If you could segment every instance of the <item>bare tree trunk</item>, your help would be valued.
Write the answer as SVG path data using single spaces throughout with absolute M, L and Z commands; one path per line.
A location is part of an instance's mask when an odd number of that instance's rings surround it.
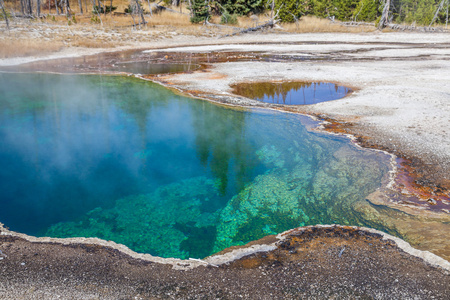
M 430 28 L 431 26 L 435 21 L 438 15 L 439 11 L 443 8 L 444 4 L 444 1 L 446 0 L 442 0 L 440 3 L 440 4 L 429 26 Z
M 83 14 L 82 1 L 80 0 L 78 0 L 79 10 L 80 8 L 80 13 Z
M 139 3 L 139 0 L 135 0 L 136 4 L 137 14 L 138 12 L 140 19 L 139 24 L 140 26 L 141 22 L 142 20 L 142 24 L 145 25 L 146 23 L 145 18 L 144 20 L 143 10 Z
M 447 4 L 446 19 L 446 29 L 448 25 L 449 8 L 449 3 L 450 1 L 448 0 L 447 0 Z
M 2 0 L 0 0 L 0 4 L 2 11 L 3 14 L 6 22 L 6 26 L 8 30 L 10 29 L 9 24 L 9 23 L 6 12 L 4 8 L 4 1 Z
M 271 4 L 271 19 L 273 19 L 274 12 L 275 0 L 273 0 Z
M 385 2 L 381 18 L 380 19 L 380 23 L 379 21 L 378 28 L 380 29 L 384 28 L 389 22 L 389 14 L 390 4 L 390 0 L 386 0 L 386 2 Z
M 193 13 L 191 0 L 188 0 L 188 4 L 190 9 L 190 17 L 192 18 L 193 17 Z
M 36 11 L 37 17 L 40 17 L 41 7 L 41 2 L 42 1 L 38 0 L 36 2 Z
M 70 10 L 69 1 L 67 0 L 65 0 L 65 13 L 68 18 L 70 15 Z
M 91 0 L 91 2 L 93 6 L 93 13 L 97 14 L 98 19 L 99 18 L 101 25 L 103 25 L 102 20 L 100 16 L 100 13 L 98 9 L 95 9 L 96 4 L 96 0 Z M 97 8 L 99 7 L 98 5 Z
M 55 7 L 57 15 L 59 15 L 59 13 L 58 0 L 55 0 Z
M 152 16 L 152 9 L 150 4 L 150 0 L 147 0 L 148 4 L 149 10 L 150 15 Z
M 51 0 L 48 0 L 48 9 L 50 15 L 51 12 Z
M 28 0 L 27 3 L 28 14 L 31 16 L 33 15 L 33 9 L 31 0 Z

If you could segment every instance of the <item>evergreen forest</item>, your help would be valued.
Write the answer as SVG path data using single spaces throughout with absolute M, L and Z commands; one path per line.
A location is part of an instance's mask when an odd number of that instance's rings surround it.
M 448 25 L 448 21 L 450 0 L 125 0 L 128 5 L 122 13 L 134 15 L 145 23 L 144 14 L 152 14 L 153 9 L 157 11 L 164 9 L 177 12 L 179 6 L 186 6 L 192 23 L 203 23 L 210 20 L 211 16 L 221 16 L 221 24 L 236 24 L 238 16 L 250 16 L 263 14 L 279 21 L 288 23 L 297 22 L 304 16 L 312 16 L 334 20 L 343 21 L 374 23 L 377 27 L 383 15 L 383 24 L 391 23 L 421 26 Z M 85 12 L 93 14 L 93 20 L 100 20 L 100 14 L 112 14 L 118 7 L 114 5 L 118 0 L 0 0 L 0 19 L 6 19 L 17 14 L 7 8 L 14 8 L 27 17 L 41 17 L 41 9 L 46 9 L 50 14 L 52 10 L 59 14 L 64 14 L 69 17 L 73 15 L 72 7 L 78 4 L 78 12 L 83 14 L 83 7 Z M 151 8 L 149 12 L 146 8 Z
M 283 22 L 293 22 L 298 21 L 301 17 L 309 15 L 343 21 L 366 22 L 378 22 L 386 4 L 389 8 L 389 22 L 413 24 L 425 26 L 440 24 L 445 24 L 448 22 L 449 0 L 272 0 L 219 0 L 215 1 L 199 0 L 191 0 L 191 10 L 193 13 L 193 22 L 200 22 L 205 20 L 209 14 L 221 14 L 227 16 L 257 14 L 273 9 L 274 13 L 278 12 L 278 18 Z

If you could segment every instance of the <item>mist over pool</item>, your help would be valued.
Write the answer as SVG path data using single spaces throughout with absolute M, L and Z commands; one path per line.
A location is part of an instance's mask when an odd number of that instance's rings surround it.
M 0 221 L 13 230 L 37 236 L 68 237 L 98 237 L 124 244 L 134 250 L 164 257 L 201 258 L 233 245 L 241 245 L 253 240 L 299 226 L 317 224 L 367 225 L 351 207 L 380 187 L 389 169 L 389 158 L 382 153 L 359 149 L 343 138 L 309 131 L 302 125 L 308 119 L 297 115 L 261 110 L 228 109 L 205 101 L 179 96 L 158 85 L 131 77 L 90 75 L 0 74 L 0 189 Z

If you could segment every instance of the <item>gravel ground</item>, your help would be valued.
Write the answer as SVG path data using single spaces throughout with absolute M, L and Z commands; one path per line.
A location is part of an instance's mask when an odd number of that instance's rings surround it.
M 233 260 L 225 259 L 219 264 L 205 264 L 177 271 L 172 265 L 134 257 L 111 247 L 85 243 L 72 243 L 68 244 L 33 242 L 2 230 L 0 237 L 0 298 L 5 299 L 241 299 L 437 299 L 448 299 L 450 295 L 450 265 L 431 254 L 412 249 L 403 242 L 398 243 L 405 249 L 426 256 L 426 261 L 408 253 L 399 247 L 395 239 L 374 231 L 350 227 L 329 226 L 325 227 L 314 227 L 292 230 L 278 237 L 270 236 L 256 243 L 274 245 L 273 250 L 256 252 L 248 251 L 244 256 L 245 248 L 235 249 L 231 253 L 240 252 L 243 257 Z M 219 262 L 227 253 L 208 258 L 209 262 Z

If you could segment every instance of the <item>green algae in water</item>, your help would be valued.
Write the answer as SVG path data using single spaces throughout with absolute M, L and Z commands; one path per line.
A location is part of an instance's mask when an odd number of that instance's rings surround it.
M 296 115 L 254 110 L 248 111 L 226 109 L 207 102 L 178 96 L 158 85 L 128 77 L 98 76 L 65 76 L 41 74 L 0 74 L 0 164 L 0 185 L 2 189 L 0 220 L 13 230 L 40 236 L 67 237 L 97 237 L 122 243 L 134 250 L 164 257 L 201 258 L 233 245 L 240 245 L 265 236 L 303 225 L 336 223 L 354 225 L 365 225 L 352 206 L 379 187 L 389 168 L 388 158 L 381 153 L 358 149 L 343 138 L 308 132 L 302 124 L 307 119 Z

